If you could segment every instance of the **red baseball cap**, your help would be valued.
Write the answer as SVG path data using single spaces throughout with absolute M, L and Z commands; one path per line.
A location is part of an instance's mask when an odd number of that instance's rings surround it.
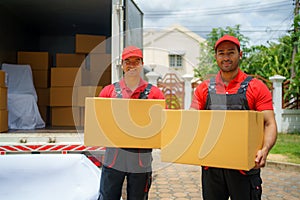
M 137 56 L 135 57 L 143 58 L 143 54 L 141 50 L 142 49 L 137 48 L 139 47 L 133 46 L 129 46 L 125 48 L 124 49 L 122 55 L 122 60 L 124 60 L 130 57 Z
M 236 37 L 228 35 L 224 35 L 223 37 L 219 38 L 215 44 L 215 45 L 214 49 L 216 50 L 218 45 L 223 42 L 225 41 L 229 41 L 237 45 L 239 49 L 240 47 L 240 43 L 238 39 Z

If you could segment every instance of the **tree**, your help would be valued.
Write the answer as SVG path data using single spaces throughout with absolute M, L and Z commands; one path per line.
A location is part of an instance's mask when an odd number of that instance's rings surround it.
M 215 63 L 214 53 L 211 52 L 211 47 L 206 43 L 201 43 L 200 46 L 201 49 L 199 57 L 199 63 L 198 67 L 194 69 L 194 76 L 201 79 L 202 80 L 206 79 L 206 76 L 209 74 L 214 74 L 218 72 L 218 68 L 216 62 Z
M 286 77 L 290 83 L 287 91 L 284 95 L 285 99 L 291 99 L 300 96 L 300 54 L 298 53 L 293 55 L 293 50 L 299 52 L 300 48 L 300 31 L 294 31 L 278 39 L 278 42 L 272 42 L 267 46 L 262 45 L 247 47 L 249 39 L 240 33 L 240 24 L 233 27 L 219 28 L 215 28 L 208 34 L 207 43 L 201 45 L 202 50 L 199 57 L 199 66 L 194 70 L 195 76 L 200 78 L 203 80 L 208 74 L 217 72 L 218 68 L 214 56 L 214 45 L 218 38 L 226 34 L 234 36 L 238 38 L 241 44 L 241 48 L 243 51 L 243 58 L 240 64 L 241 69 L 247 73 L 247 74 L 258 75 L 266 79 L 277 74 Z M 300 15 L 298 14 L 294 19 L 293 30 L 299 30 L 300 26 Z
M 226 35 L 226 34 L 234 36 L 239 39 L 241 46 L 241 50 L 242 48 L 244 53 L 245 53 L 249 52 L 248 51 L 247 45 L 249 41 L 249 38 L 240 33 L 240 25 L 235 25 L 237 26 L 231 27 L 227 26 L 225 29 L 221 28 L 213 28 L 211 32 L 208 35 L 207 41 L 209 46 L 211 47 L 211 50 L 214 54 L 214 45 L 217 40 L 224 35 Z
M 284 37 L 280 38 L 279 43 L 269 43 L 269 47 L 263 46 L 265 45 L 255 46 L 251 47 L 247 57 L 244 57 L 243 62 L 242 68 L 246 73 L 251 74 L 259 75 L 265 78 L 269 78 L 271 76 L 278 74 L 289 78 L 290 72 L 289 72 L 291 61 L 292 49 L 291 42 L 291 38 L 287 36 Z
M 277 74 L 286 77 L 290 83 L 287 90 L 284 95 L 285 100 L 289 100 L 299 96 L 300 92 L 300 57 L 299 53 L 293 56 L 294 47 L 298 53 L 300 49 L 300 32 L 295 31 L 280 38 L 277 43 L 269 43 L 269 47 L 263 46 L 264 45 L 251 47 L 247 57 L 244 58 L 242 68 L 246 73 L 251 74 L 256 74 L 266 78 Z M 298 14 L 295 18 L 293 26 L 294 26 L 294 29 L 299 29 L 300 18 Z
M 299 56 L 300 48 L 300 17 L 299 10 L 296 10 L 296 14 L 294 18 L 293 28 L 294 32 L 292 32 L 291 37 L 291 39 L 293 43 L 293 51 L 291 67 L 290 83 L 289 88 L 289 92 L 290 94 L 285 95 L 285 98 L 294 97 L 300 96 L 300 54 Z M 299 1 L 297 1 L 296 9 L 299 9 Z

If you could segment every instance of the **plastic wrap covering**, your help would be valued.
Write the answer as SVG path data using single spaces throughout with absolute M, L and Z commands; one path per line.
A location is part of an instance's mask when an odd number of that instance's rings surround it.
M 20 155 L 17 154 L 11 155 L 0 156 L 0 195 L 1 199 L 10 200 L 22 199 L 23 200 L 97 200 L 99 193 L 101 170 L 99 169 L 85 156 L 81 154 L 24 154 Z
M 37 102 L 37 96 L 32 77 L 32 73 L 30 65 L 20 65 L 6 64 L 2 64 L 2 68 L 7 74 L 8 98 L 8 109 L 9 113 L 8 128 L 11 129 L 28 129 L 43 128 L 45 127 L 45 123 L 41 117 L 38 109 Z

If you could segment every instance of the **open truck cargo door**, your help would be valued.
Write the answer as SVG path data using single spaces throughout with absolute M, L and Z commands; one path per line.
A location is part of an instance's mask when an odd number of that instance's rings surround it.
M 113 0 L 112 13 L 112 30 L 111 45 L 112 51 L 111 49 L 112 55 L 112 83 L 117 81 L 122 78 L 121 60 L 120 56 L 124 47 L 132 45 L 136 46 L 143 49 L 143 13 L 135 3 L 133 0 Z

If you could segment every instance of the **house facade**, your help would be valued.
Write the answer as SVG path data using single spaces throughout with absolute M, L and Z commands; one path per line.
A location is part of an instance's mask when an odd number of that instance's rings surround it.
M 194 73 L 193 69 L 198 66 L 199 60 L 200 48 L 199 44 L 205 42 L 205 39 L 188 29 L 180 25 L 174 25 L 169 28 L 162 30 L 144 30 L 144 40 L 143 44 L 144 48 L 144 67 L 146 71 L 153 71 L 157 73 L 162 77 L 167 73 L 176 73 L 180 77 L 186 74 L 190 74 L 193 75 Z

